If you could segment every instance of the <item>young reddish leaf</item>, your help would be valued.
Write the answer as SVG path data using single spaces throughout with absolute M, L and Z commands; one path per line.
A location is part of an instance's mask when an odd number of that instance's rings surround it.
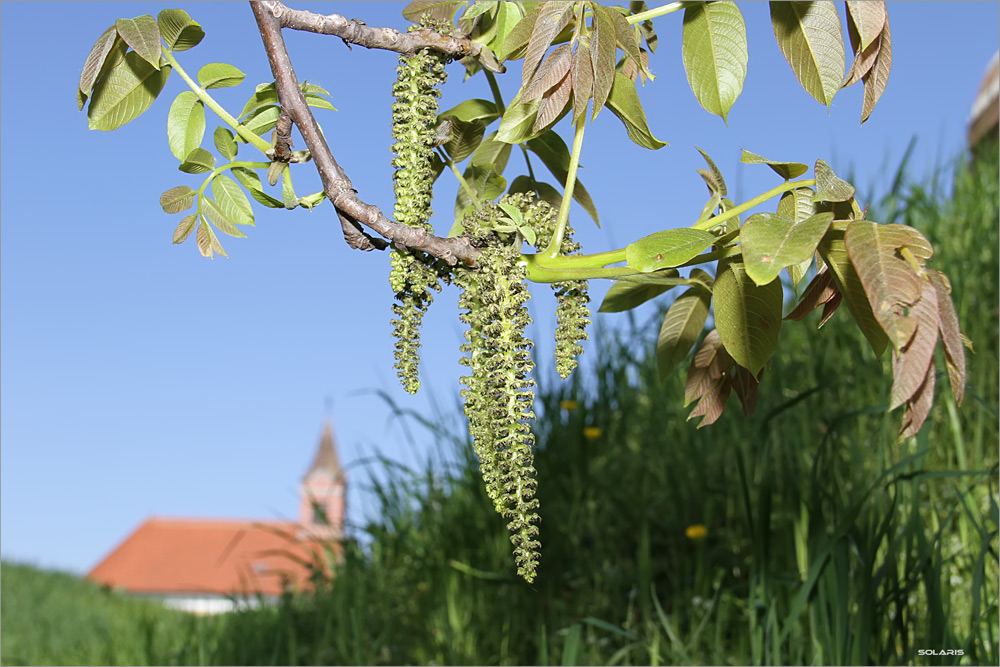
M 746 417 L 750 417 L 755 413 L 758 401 L 758 390 L 760 378 L 763 374 L 763 370 L 758 376 L 754 376 L 746 368 L 736 365 L 732 374 L 732 386 L 739 399 Z
M 544 55 L 556 37 L 569 22 L 573 16 L 573 3 L 563 2 L 549 2 L 540 5 L 540 11 L 532 30 L 525 55 L 522 73 L 522 88 L 527 86 L 532 79 L 540 64 Z
M 899 435 L 900 439 L 916 435 L 929 415 L 933 402 L 935 383 L 935 374 L 932 366 L 928 371 L 923 382 L 912 399 L 908 401 L 904 414 L 903 421 Z
M 212 251 L 221 255 L 228 258 L 228 254 L 226 253 L 213 230 L 210 227 L 208 231 L 209 236 L 210 244 Z
M 829 107 L 843 80 L 846 60 L 844 49 L 840 19 L 833 2 L 818 1 L 814 2 L 769 2 L 773 28 L 779 47 L 803 88 L 818 101 Z
M 713 383 L 724 375 L 733 365 L 733 360 L 722 344 L 718 331 L 713 329 L 705 337 L 694 356 L 690 365 L 685 388 L 685 406 L 700 398 L 711 389 Z
M 173 243 L 178 244 L 183 243 L 194 229 L 198 218 L 197 214 L 193 213 L 184 217 L 180 222 L 174 232 L 173 237 Z
M 740 162 L 748 164 L 766 164 L 780 176 L 786 180 L 798 177 L 808 171 L 808 166 L 800 163 L 772 161 L 759 155 L 743 149 Z
M 541 96 L 561 83 L 570 69 L 571 61 L 570 44 L 565 44 L 555 48 L 538 69 L 530 82 L 525 88 L 520 99 L 525 102 Z
M 130 19 L 117 19 L 116 26 L 118 33 L 127 44 L 155 70 L 160 70 L 160 58 L 161 40 L 159 28 L 155 19 L 150 15 L 143 15 Z
M 798 304 L 785 318 L 786 320 L 799 321 L 803 319 L 816 308 L 831 301 L 838 292 L 832 282 L 832 275 L 827 265 L 819 271 L 806 288 Z
M 458 9 L 466 3 L 457 0 L 415 0 L 405 6 L 402 11 L 403 17 L 417 24 L 425 14 L 435 19 L 451 21 Z
M 848 33 L 854 55 L 854 59 L 845 77 L 845 81 L 841 84 L 841 88 L 846 88 L 861 80 L 862 76 L 868 73 L 874 63 L 880 47 L 881 25 L 875 39 L 862 48 L 860 34 L 850 11 L 848 11 Z
M 572 89 L 572 80 L 571 75 L 568 70 L 557 87 L 553 89 L 543 97 L 534 123 L 531 132 L 536 133 L 556 122 L 567 109 Z
M 824 309 L 819 323 L 817 328 L 822 328 L 833 315 L 835 313 L 843 299 L 843 295 L 834 288 L 832 296 L 824 303 Z
M 938 314 L 938 326 L 946 358 L 946 365 L 953 394 L 957 404 L 961 404 L 964 397 L 966 378 L 966 364 L 961 332 L 956 312 L 944 276 L 940 272 L 932 270 L 927 272 L 929 277 L 937 292 Z
M 887 14 L 885 2 L 881 0 L 874 1 L 868 0 L 861 2 L 852 0 L 848 0 L 846 4 L 848 20 L 856 27 L 860 40 L 860 47 L 862 51 L 866 50 L 870 45 L 878 39 L 887 20 Z
M 193 205 L 195 192 L 189 186 L 183 185 L 169 189 L 160 195 L 159 203 L 166 214 L 174 214 L 188 209 Z
M 713 424 L 722 414 L 732 388 L 732 380 L 728 375 L 713 382 L 708 392 L 704 394 L 698 404 L 688 416 L 687 421 L 700 416 L 704 417 L 697 427 L 701 428 Z
M 87 98 L 91 92 L 108 55 L 119 38 L 116 28 L 112 26 L 103 33 L 95 43 L 85 61 L 79 82 L 78 91 L 82 96 L 82 100 L 78 100 L 81 111 Z
M 197 230 L 196 237 L 196 243 L 201 254 L 205 257 L 213 258 L 212 241 L 213 235 L 206 220 L 202 216 Z
M 645 70 L 645 66 L 642 62 L 641 58 L 639 37 L 624 15 L 615 8 L 611 7 L 608 12 L 614 26 L 617 44 L 625 53 L 629 61 L 635 63 Z
M 575 125 L 580 117 L 586 114 L 588 102 L 593 96 L 594 90 L 594 74 L 590 51 L 588 46 L 581 44 L 573 54 L 573 103 L 574 107 L 573 114 L 573 124 Z
M 932 250 L 925 238 L 912 228 L 902 225 L 881 225 L 867 221 L 852 221 L 847 226 L 845 234 L 845 246 L 851 262 L 856 270 L 875 317 L 897 351 L 902 350 L 912 338 L 917 324 L 915 319 L 907 315 L 906 311 L 921 298 L 924 281 L 912 266 L 898 255 L 897 251 L 906 247 L 918 260 L 928 258 Z
M 709 189 L 710 193 L 718 194 L 721 198 L 727 196 L 727 187 L 720 171 L 714 162 L 706 152 L 697 147 L 696 148 L 709 166 L 709 171 L 697 170 L 702 177 Z
M 886 19 L 882 34 L 879 40 L 879 49 L 874 63 L 868 73 L 863 77 L 864 85 L 864 94 L 862 116 L 862 124 L 866 121 L 886 88 L 892 62 L 891 38 L 888 17 Z
M 635 84 L 625 76 L 619 73 L 615 73 L 614 84 L 607 99 L 607 106 L 624 124 L 630 139 L 635 143 L 645 148 L 655 150 L 667 145 L 653 136 L 650 131 L 638 96 L 635 89 Z
M 650 52 L 655 53 L 658 43 L 658 39 L 653 24 L 652 20 L 646 20 L 634 27 L 641 33 Z M 646 2 L 633 0 L 629 4 L 629 14 L 633 15 L 647 11 L 647 7 Z
M 844 295 L 850 312 L 877 356 L 881 356 L 888 343 L 888 339 L 874 314 L 860 279 L 849 257 L 844 243 L 843 231 L 838 229 L 827 233 L 817 248 L 820 255 L 832 272 L 838 291 Z
M 701 287 L 692 287 L 680 295 L 674 302 L 666 313 L 659 332 L 656 349 L 658 370 L 661 381 L 684 359 L 703 331 L 708 314 L 711 300 L 711 292 Z
M 158 71 L 154 69 L 135 52 L 128 52 L 122 60 L 97 81 L 88 111 L 88 121 L 90 129 L 106 131 L 114 130 L 132 121 L 148 109 L 165 84 L 171 70 L 170 65 L 165 65 Z
M 608 100 L 617 78 L 616 67 L 617 39 L 616 41 L 614 24 L 607 9 L 597 3 L 592 3 L 594 12 L 593 27 L 590 42 L 590 48 L 594 73 L 594 104 L 591 119 L 595 119 L 603 106 Z
M 167 9 L 160 12 L 157 17 L 157 23 L 162 37 L 168 49 L 177 52 L 187 50 L 197 45 L 203 38 L 205 34 L 200 25 L 192 19 L 183 9 Z
M 715 323 L 726 349 L 736 362 L 757 375 L 775 351 L 781 324 L 783 294 L 780 281 L 775 280 L 765 285 L 758 285 L 748 277 L 744 265 L 735 261 L 721 261 L 713 292 Z
M 721 116 L 725 122 L 730 109 L 741 93 L 747 69 L 748 52 L 744 21 L 741 12 L 734 2 L 694 3 L 685 9 L 683 24 L 682 57 L 689 84 L 698 101 L 706 111 Z
M 911 307 L 907 317 L 914 322 L 914 333 L 905 347 L 893 355 L 893 382 L 890 409 L 893 409 L 912 399 L 923 382 L 928 370 L 932 368 L 933 354 L 938 338 L 938 309 L 936 288 L 928 281 L 921 279 L 922 289 L 920 297 Z

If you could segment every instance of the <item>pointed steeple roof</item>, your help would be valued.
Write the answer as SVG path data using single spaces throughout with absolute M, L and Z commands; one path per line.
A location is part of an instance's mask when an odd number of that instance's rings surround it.
M 324 425 L 324 427 L 313 463 L 308 470 L 305 476 L 307 479 L 312 473 L 322 471 L 330 474 L 335 479 L 342 479 L 344 474 L 340 464 L 335 445 L 331 421 L 327 420 Z

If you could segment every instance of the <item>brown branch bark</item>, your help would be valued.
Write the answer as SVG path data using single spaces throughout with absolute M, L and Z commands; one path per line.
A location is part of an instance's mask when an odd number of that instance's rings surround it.
M 281 34 L 282 21 L 278 18 L 286 11 L 291 11 L 279 2 L 268 1 L 252 2 L 251 7 L 258 24 L 268 59 L 274 75 L 280 105 L 299 129 L 313 158 L 327 197 L 337 210 L 346 240 L 351 247 L 362 250 L 385 249 L 386 242 L 368 235 L 361 228 L 362 224 L 401 246 L 422 251 L 454 265 L 459 261 L 471 266 L 475 266 L 478 253 L 465 238 L 446 239 L 434 235 L 421 228 L 413 228 L 391 220 L 385 216 L 377 206 L 368 204 L 360 199 L 343 169 L 337 162 L 320 130 L 302 92 Z
M 483 66 L 497 73 L 504 73 L 505 67 L 497 61 L 488 48 L 468 38 L 443 35 L 429 29 L 422 29 L 404 34 L 392 28 L 369 27 L 361 21 L 336 14 L 323 15 L 305 10 L 293 9 L 276 0 L 267 0 L 260 3 L 280 21 L 281 27 L 336 36 L 349 45 L 354 44 L 370 49 L 380 49 L 409 54 L 423 48 L 429 48 L 452 56 L 457 59 L 470 55 L 480 61 Z

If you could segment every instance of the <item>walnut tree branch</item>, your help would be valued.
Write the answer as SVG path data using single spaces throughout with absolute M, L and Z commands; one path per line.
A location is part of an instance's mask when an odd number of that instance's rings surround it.
M 454 265 L 459 261 L 471 266 L 476 264 L 478 253 L 465 238 L 440 238 L 420 228 L 410 227 L 388 219 L 378 207 L 364 202 L 359 198 L 344 170 L 337 162 L 320 130 L 302 92 L 281 34 L 281 22 L 278 16 L 288 9 L 279 2 L 263 1 L 250 3 L 259 27 L 266 53 L 274 75 L 280 105 L 299 129 L 316 165 L 326 195 L 336 209 L 344 230 L 345 238 L 351 247 L 364 250 L 387 247 L 385 241 L 368 236 L 361 230 L 361 223 L 398 245 L 422 251 Z
M 340 37 L 348 46 L 355 44 L 370 49 L 381 49 L 409 55 L 423 48 L 433 49 L 458 59 L 471 55 L 486 68 L 497 73 L 503 73 L 505 68 L 495 57 L 489 48 L 466 37 L 455 37 L 441 34 L 433 30 L 426 28 L 407 33 L 403 33 L 391 28 L 370 27 L 356 19 L 349 19 L 337 14 L 324 15 L 304 10 L 293 9 L 276 0 L 270 0 L 263 3 L 268 11 L 280 21 L 281 27 Z

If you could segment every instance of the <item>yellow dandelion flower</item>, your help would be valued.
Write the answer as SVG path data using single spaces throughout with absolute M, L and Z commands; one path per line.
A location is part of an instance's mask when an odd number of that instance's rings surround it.
M 578 402 L 574 400 L 564 400 L 560 402 L 560 409 L 568 411 L 572 411 L 578 408 Z
M 702 524 L 696 524 L 688 526 L 685 530 L 685 533 L 688 538 L 694 541 L 699 541 L 703 539 L 707 536 L 707 527 Z
M 589 440 L 595 440 L 601 436 L 603 432 L 602 428 L 598 427 L 584 427 L 583 432 L 584 437 Z

